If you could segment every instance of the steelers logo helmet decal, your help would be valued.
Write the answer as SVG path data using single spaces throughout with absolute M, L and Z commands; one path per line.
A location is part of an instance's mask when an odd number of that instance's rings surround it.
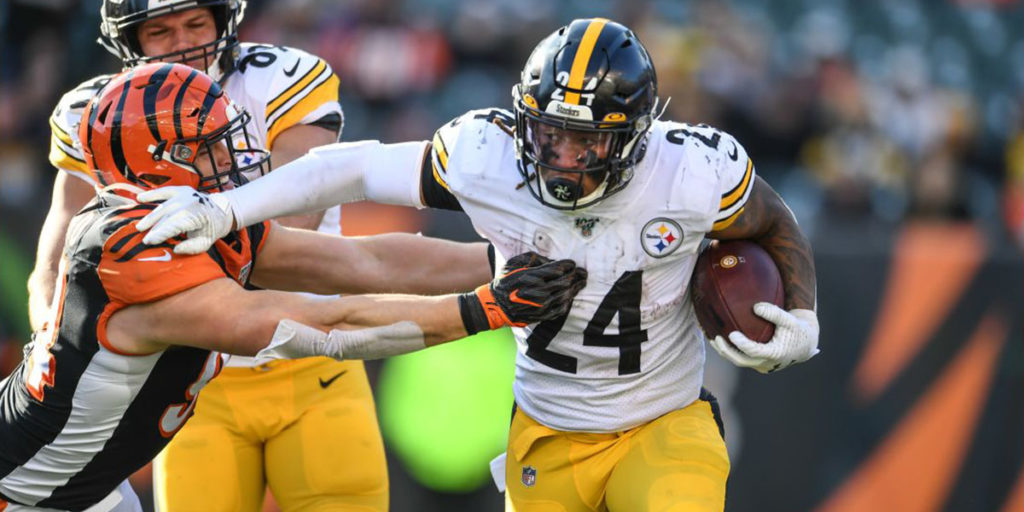
M 645 224 L 641 232 L 641 243 L 644 250 L 651 256 L 655 258 L 661 258 L 667 256 L 675 251 L 682 244 L 683 232 L 678 223 L 668 218 L 660 217 L 651 220 Z

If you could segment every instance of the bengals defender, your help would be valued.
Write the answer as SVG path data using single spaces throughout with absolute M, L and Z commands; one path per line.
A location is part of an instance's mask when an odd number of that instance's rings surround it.
M 585 284 L 585 273 L 569 261 L 552 261 L 526 254 L 507 266 L 504 276 L 467 294 L 435 297 L 393 295 L 316 298 L 304 294 L 246 289 L 249 285 L 332 293 L 360 280 L 347 260 L 355 241 L 263 222 L 228 234 L 200 255 L 183 256 L 174 252 L 176 240 L 153 246 L 144 244 L 136 222 L 156 205 L 135 202 L 136 193 L 152 187 L 179 185 L 198 190 L 224 190 L 266 171 L 269 154 L 255 147 L 248 113 L 230 100 L 219 85 L 200 71 L 180 64 L 146 64 L 114 77 L 86 106 L 79 133 L 87 166 L 109 184 L 70 224 L 56 298 L 45 328 L 36 335 L 28 357 L 0 387 L 0 510 L 142 510 L 125 479 L 157 454 L 193 413 L 200 390 L 224 368 L 224 353 L 302 356 L 327 355 L 335 358 L 382 357 L 437 344 L 482 330 L 554 317 L 565 312 L 575 292 Z M 459 279 L 457 272 L 435 269 L 437 278 Z
M 280 504 L 290 510 L 325 501 L 388 509 L 388 485 L 385 456 L 372 395 L 362 362 L 315 358 L 258 365 L 250 358 L 232 357 L 220 377 L 206 389 L 195 417 L 155 462 L 154 478 L 157 506 L 164 510 L 259 510 L 268 484 Z M 273 151 L 275 165 L 283 165 L 314 147 L 339 140 L 344 118 L 338 100 L 338 79 L 324 60 L 295 48 L 238 41 L 237 29 L 245 14 L 245 0 L 104 0 L 101 6 L 103 42 L 128 68 L 144 62 L 181 62 L 205 72 L 219 81 L 229 95 L 251 114 L 254 144 Z M 53 294 L 57 263 L 68 220 L 91 198 L 102 181 L 87 170 L 76 130 L 86 101 L 111 78 L 107 74 L 87 81 L 62 97 L 51 118 L 52 131 L 50 161 L 58 170 L 52 204 L 40 239 L 35 269 L 29 281 L 32 328 L 40 328 Z M 374 239 L 376 245 L 362 265 L 389 266 L 388 257 L 406 254 L 421 242 L 411 235 L 394 235 Z M 286 225 L 335 234 L 340 233 L 340 209 L 334 204 L 324 212 L 278 220 Z M 373 280 L 372 275 L 353 292 L 392 291 L 455 292 L 457 283 L 444 284 L 432 290 L 404 289 L 393 279 Z M 460 246 L 478 273 L 466 290 L 489 279 L 485 245 Z M 336 461 L 342 459 L 359 471 L 339 471 Z M 303 389 L 302 400 L 292 400 L 292 388 Z
M 503 257 L 529 249 L 553 258 L 570 258 L 588 269 L 590 278 L 566 316 L 513 330 L 519 347 L 514 388 L 516 406 L 503 470 L 513 511 L 659 510 L 722 511 L 730 466 L 713 397 L 702 389 L 705 344 L 690 302 L 688 282 L 704 238 L 751 239 L 765 247 L 779 267 L 785 286 L 785 309 L 761 302 L 754 312 L 777 325 L 770 343 L 756 343 L 735 332 L 709 342 L 732 363 L 768 373 L 809 359 L 818 352 L 818 323 L 815 310 L 815 277 L 811 248 L 782 199 L 758 176 L 747 153 L 734 137 L 706 125 L 691 125 L 658 119 L 656 74 L 647 51 L 633 32 L 612 20 L 577 19 L 537 44 L 513 90 L 515 113 L 500 109 L 473 110 L 438 129 L 432 141 L 384 145 L 374 142 L 338 144 L 317 149 L 265 179 L 201 203 L 183 191 L 164 189 L 147 194 L 169 199 L 139 224 L 152 244 L 187 230 L 194 241 L 275 215 L 299 212 L 353 197 L 413 206 L 461 209 Z M 282 190 L 283 183 L 317 183 L 316 191 L 306 184 Z

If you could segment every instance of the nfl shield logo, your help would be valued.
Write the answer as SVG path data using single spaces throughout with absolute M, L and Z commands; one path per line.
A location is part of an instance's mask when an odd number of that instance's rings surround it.
M 521 480 L 524 485 L 528 487 L 532 487 L 536 482 L 536 476 L 537 472 L 535 467 L 530 466 L 523 466 Z

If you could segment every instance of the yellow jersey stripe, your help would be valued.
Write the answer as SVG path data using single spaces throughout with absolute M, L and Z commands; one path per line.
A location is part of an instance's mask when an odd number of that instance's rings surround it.
M 435 152 L 438 156 L 439 161 L 441 165 L 441 171 L 447 172 L 448 158 L 447 150 L 440 136 L 440 133 L 435 133 L 433 140 L 433 145 Z
M 73 140 L 69 134 L 56 123 L 51 116 L 49 122 L 53 135 L 69 146 L 74 146 Z
M 298 123 L 307 115 L 326 103 L 338 101 L 339 78 L 332 73 L 330 77 L 311 91 L 305 96 L 277 118 L 267 129 L 267 147 L 272 149 L 274 140 L 282 132 Z
M 84 160 L 68 153 L 57 144 L 51 144 L 50 152 L 48 158 L 51 164 L 57 168 L 85 173 L 88 173 L 88 168 Z
M 604 26 L 607 24 L 608 20 L 603 18 L 594 18 L 590 23 L 585 31 L 580 44 L 573 61 L 567 86 L 570 89 L 582 89 L 587 68 L 598 38 Z M 565 102 L 574 105 L 579 105 L 580 98 L 580 94 L 576 92 L 567 92 L 565 96 Z
M 433 171 L 433 176 L 436 182 L 442 186 L 447 191 L 451 192 L 449 186 L 441 175 L 438 169 L 436 161 L 432 160 L 431 164 Z
M 712 231 L 719 231 L 728 227 L 736 220 L 745 209 L 745 206 L 739 209 L 734 213 L 728 217 L 719 221 L 718 221 L 713 224 Z
M 326 68 L 326 64 L 323 60 L 319 60 L 315 66 L 284 92 L 275 98 L 267 105 L 266 114 L 267 119 L 271 118 L 274 114 L 276 110 L 285 104 L 310 83 Z
M 752 160 L 748 158 L 747 167 L 743 178 L 739 184 L 731 190 L 723 194 L 722 197 L 719 210 L 722 211 L 726 210 L 734 205 L 739 200 L 744 197 L 746 191 L 752 181 L 753 169 Z

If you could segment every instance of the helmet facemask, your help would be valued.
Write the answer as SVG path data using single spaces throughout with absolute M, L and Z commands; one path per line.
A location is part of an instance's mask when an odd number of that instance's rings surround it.
M 200 191 L 221 191 L 242 185 L 267 173 L 270 167 L 270 155 L 268 151 L 256 148 L 256 139 L 251 136 L 248 128 L 251 118 L 247 112 L 238 108 L 228 123 L 209 133 L 197 137 L 177 139 L 166 146 L 162 143 L 152 149 L 154 159 L 165 159 L 169 162 L 195 173 L 199 178 L 196 189 Z M 204 174 L 197 164 L 205 159 L 204 163 L 208 163 L 213 172 Z M 223 165 L 218 165 L 217 160 L 226 155 L 230 160 L 230 164 L 225 170 Z
M 242 0 L 179 0 L 151 9 L 139 10 L 117 17 L 112 17 L 105 1 L 102 9 L 101 44 L 121 59 L 125 69 L 142 64 L 156 62 L 185 64 L 199 60 L 204 64 L 199 69 L 220 82 L 233 69 L 238 50 L 238 26 L 243 16 L 246 1 Z M 196 8 L 207 8 L 213 14 L 218 37 L 209 43 L 159 55 L 148 56 L 143 53 L 138 36 L 138 30 L 144 22 L 161 16 L 188 11 Z M 124 0 L 130 4 L 132 0 Z
M 622 190 L 632 177 L 632 169 L 643 155 L 644 143 L 643 139 L 650 124 L 650 116 L 632 120 L 611 116 L 605 120 L 580 119 L 588 116 L 589 109 L 554 102 L 548 103 L 548 112 L 541 112 L 532 104 L 537 103 L 527 94 L 522 94 L 518 86 L 514 91 L 516 120 L 516 144 L 520 170 L 532 194 L 544 205 L 560 210 L 574 210 L 588 207 Z M 579 114 L 570 119 L 556 112 L 566 112 Z
M 546 206 L 561 210 L 574 210 L 588 207 L 623 190 L 633 176 L 634 168 L 643 157 L 657 99 L 656 74 L 645 48 L 628 28 L 607 19 L 594 18 L 575 20 L 541 41 L 531 54 L 513 91 L 516 121 L 515 142 L 520 173 L 533 196 Z

